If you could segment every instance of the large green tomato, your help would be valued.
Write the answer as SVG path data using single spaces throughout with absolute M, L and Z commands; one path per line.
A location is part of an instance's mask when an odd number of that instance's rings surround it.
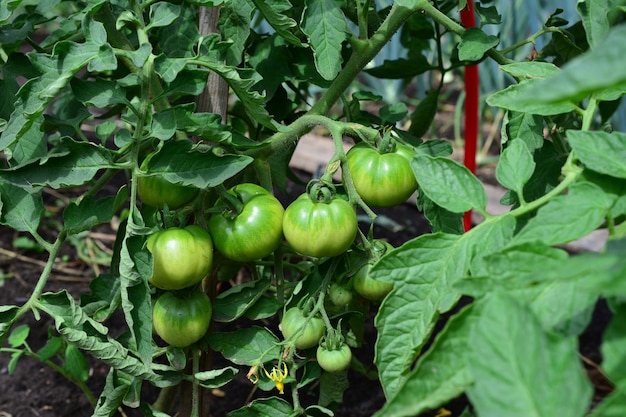
M 210 323 L 212 312 L 212 305 L 208 296 L 203 291 L 199 290 L 194 292 L 186 298 L 180 298 L 173 293 L 167 292 L 159 297 L 153 307 L 153 326 L 156 333 L 166 342 L 171 346 L 180 347 L 185 347 L 190 345 L 201 339 L 206 333 Z
M 358 223 L 355 210 L 347 201 L 340 198 L 333 198 L 329 202 L 313 201 L 306 192 L 289 205 L 285 211 L 283 222 L 283 232 L 288 243 L 298 252 L 304 255 L 315 257 L 334 256 L 342 254 L 350 247 L 356 236 Z
M 357 191 L 366 204 L 378 207 L 390 207 L 405 202 L 417 188 L 417 182 L 410 165 L 410 160 L 414 152 L 405 145 L 397 142 L 394 152 L 381 153 L 376 149 L 365 143 L 361 142 L 350 149 L 346 155 L 348 168 Z
M 262 187 L 255 184 L 247 183 L 237 185 L 227 192 L 233 195 L 237 196 L 243 204 L 243 208 L 239 214 L 226 212 L 212 216 L 209 222 L 209 231 L 212 237 L 216 249 L 225 256 L 235 261 L 244 262 L 262 258 L 270 254 L 281 244 L 283 237 L 283 230 L 282 226 L 284 209 L 281 203 L 271 194 Z
M 294 344 L 296 348 L 305 349 L 316 346 L 324 334 L 324 324 L 322 318 L 318 316 L 311 317 L 307 320 L 302 310 L 297 307 L 292 307 L 285 312 L 280 324 L 281 331 L 285 339 L 295 336 Z
M 393 289 L 393 284 L 376 280 L 370 276 L 369 270 L 370 271 L 372 264 L 366 264 L 359 269 L 353 278 L 353 282 L 352 282 L 354 290 L 363 297 L 372 301 L 377 301 L 382 299 Z
M 153 270 L 149 282 L 158 288 L 166 290 L 175 290 L 185 288 L 198 283 L 208 274 L 211 268 L 213 259 L 213 246 L 211 238 L 208 232 L 198 226 L 192 225 L 183 228 L 172 228 L 156 232 L 147 238 L 147 248 L 153 255 Z
M 194 199 L 198 192 L 198 188 L 171 183 L 161 176 L 154 175 L 152 176 L 139 176 L 137 180 L 137 193 L 143 204 L 162 209 L 166 203 L 169 209 L 176 209 L 181 207 Z M 142 169 L 147 168 L 147 159 L 142 164 Z

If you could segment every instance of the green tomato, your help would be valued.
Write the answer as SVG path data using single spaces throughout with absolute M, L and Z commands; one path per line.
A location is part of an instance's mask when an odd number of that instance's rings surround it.
M 161 176 L 154 175 L 152 176 L 139 176 L 137 180 L 137 193 L 143 204 L 162 209 L 167 205 L 169 209 L 176 209 L 181 207 L 194 199 L 198 193 L 198 189 L 194 187 L 171 183 Z M 141 168 L 145 170 L 147 167 L 147 159 L 142 163 Z
M 302 310 L 297 307 L 292 307 L 286 311 L 281 321 L 280 326 L 281 331 L 285 339 L 288 339 L 295 336 L 294 344 L 297 349 L 305 349 L 310 348 L 318 344 L 324 333 L 324 324 L 322 318 L 318 316 L 311 317 L 307 320 Z
M 153 270 L 149 282 L 156 287 L 165 290 L 175 290 L 189 287 L 201 281 L 210 271 L 213 259 L 213 246 L 211 238 L 208 232 L 198 226 L 192 225 L 183 228 L 172 228 L 156 232 L 147 238 L 147 248 L 153 255 Z
M 340 307 L 345 306 L 351 302 L 353 295 L 351 290 L 346 287 L 336 283 L 332 283 L 328 290 L 328 295 L 331 301 L 335 306 Z
M 328 202 L 314 201 L 305 192 L 286 208 L 283 220 L 283 232 L 288 243 L 298 252 L 304 255 L 315 257 L 334 256 L 342 254 L 350 247 L 356 236 L 358 223 L 355 210 L 346 200 L 336 197 Z
M 393 289 L 393 284 L 376 280 L 370 276 L 370 270 L 373 264 L 369 263 L 362 266 L 355 275 L 352 282 L 354 290 L 360 295 L 365 298 L 372 301 L 377 301 L 382 299 Z
M 417 188 L 417 182 L 410 164 L 413 152 L 409 147 L 397 142 L 395 151 L 387 153 L 381 153 L 376 149 L 365 143 L 361 142 L 350 149 L 347 154 L 347 166 L 351 175 L 355 188 L 365 203 L 372 206 L 381 207 L 390 207 L 405 202 Z
M 209 327 L 212 313 L 212 305 L 208 296 L 203 291 L 199 290 L 193 292 L 188 298 L 180 298 L 171 292 L 166 292 L 158 298 L 153 308 L 153 326 L 156 333 L 166 342 L 171 346 L 180 347 L 186 347 L 200 340 L 206 333 Z
M 262 258 L 270 254 L 281 245 L 283 237 L 282 225 L 284 210 L 283 206 L 275 197 L 262 187 L 255 184 L 248 183 L 237 185 L 227 192 L 233 195 L 237 196 L 243 204 L 242 211 L 238 214 L 226 212 L 212 216 L 209 222 L 209 231 L 213 239 L 216 249 L 229 259 L 241 262 L 246 262 Z
M 351 361 L 352 355 L 350 347 L 343 342 L 340 347 L 341 348 L 328 350 L 325 346 L 320 345 L 316 352 L 316 358 L 321 368 L 328 372 L 337 372 L 345 370 L 349 368 Z

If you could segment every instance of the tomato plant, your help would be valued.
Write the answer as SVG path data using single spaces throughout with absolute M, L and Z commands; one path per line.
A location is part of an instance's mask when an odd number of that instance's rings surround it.
M 330 349 L 325 346 L 321 345 L 317 348 L 316 354 L 316 358 L 321 368 L 328 372 L 336 372 L 343 371 L 349 368 L 352 357 L 352 353 L 350 348 L 346 343 L 342 343 L 339 348 L 334 349 Z
M 186 297 L 178 296 L 172 292 L 166 292 L 159 297 L 155 303 L 152 312 L 154 329 L 160 338 L 172 346 L 179 347 L 186 347 L 200 340 L 206 333 L 209 327 L 212 311 L 212 306 L 209 298 L 202 290 L 196 290 Z
M 13 386 L 6 379 L 24 355 L 37 358 L 85 392 L 94 414 L 209 415 L 212 393 L 245 371 L 257 399 L 245 405 L 240 392 L 228 392 L 229 414 L 238 417 L 352 414 L 343 394 L 352 388 L 377 390 L 367 413 L 374 416 L 423 415 L 456 399 L 475 415 L 599 417 L 624 414 L 626 345 L 624 334 L 626 249 L 626 139 L 623 110 L 626 35 L 623 0 L 580 0 L 567 11 L 542 10 L 543 20 L 518 34 L 506 32 L 512 11 L 506 2 L 482 2 L 479 28 L 458 24 L 458 9 L 471 11 L 472 1 L 177 1 L 158 0 L 42 2 L 15 0 L 0 3 L 0 224 L 4 256 L 21 261 L 0 264 L 0 286 L 16 285 L 11 276 L 30 276 L 15 269 L 46 257 L 37 281 L 0 294 L 0 360 L 8 372 L 0 374 L 0 386 Z M 489 127 L 482 154 L 477 158 L 443 127 L 440 111 L 463 102 L 459 76 L 479 66 L 491 71 L 499 91 L 481 91 L 482 126 Z M 594 367 L 610 382 L 611 394 L 594 388 L 581 362 L 580 342 L 600 301 L 611 308 Z M 31 349 L 26 325 L 39 316 L 53 324 L 40 351 Z M 343 343 L 360 359 L 360 346 L 374 346 L 373 360 L 352 361 L 356 372 L 318 372 L 346 367 Z M 571 250 L 570 244 L 593 233 L 605 236 L 594 252 Z M 465 160 L 479 159 L 490 184 L 456 161 L 465 152 Z M 475 133 L 475 123 L 462 123 L 463 108 L 457 107 L 448 124 Z M 92 384 L 86 354 L 110 374 Z M 417 198 L 404 206 L 400 220 L 382 207 L 403 203 L 415 191 Z M 56 273 L 81 274 L 79 290 L 68 281 L 52 281 Z M 298 163 L 301 154 L 326 156 L 311 167 Z M 385 234 L 396 248 L 387 252 L 375 242 Z M 161 389 L 157 399 L 141 388 L 145 382 Z M 177 315 L 197 304 L 208 314 Z M 293 201 L 285 210 L 267 190 L 274 190 L 280 201 Z M 378 381 L 352 384 L 364 374 Z M 170 345 L 163 347 L 152 324 Z M 315 152 L 302 148 L 311 137 Z M 335 331 L 334 343 L 321 340 Z M 312 184 L 300 198 L 302 184 Z M 342 360 L 325 361 L 331 353 Z M 104 385 L 101 394 L 89 390 Z
M 198 226 L 191 225 L 184 228 L 171 228 L 156 232 L 148 237 L 146 244 L 147 249 L 152 253 L 153 261 L 153 267 L 149 282 L 156 287 L 165 290 L 175 290 L 189 287 L 198 283 L 208 274 L 212 266 L 213 254 L 213 245 L 209 233 Z
M 239 184 L 228 191 L 232 196 L 240 200 L 241 206 L 238 213 L 236 207 L 226 207 L 224 212 L 212 216 L 209 222 L 209 230 L 217 250 L 230 259 L 242 262 L 250 261 L 262 258 L 272 253 L 281 244 L 283 236 L 283 218 L 284 210 L 282 204 L 271 194 L 263 188 L 255 184 Z
M 354 208 L 344 199 L 337 197 L 330 198 L 327 202 L 314 200 L 307 194 L 302 194 L 286 208 L 283 220 L 283 231 L 286 239 L 293 249 L 302 254 L 315 257 L 336 256 L 346 251 L 354 241 L 357 231 L 357 218 Z
M 355 187 L 359 194 L 368 205 L 380 207 L 388 207 L 400 204 L 406 201 L 417 188 L 417 183 L 410 164 L 410 160 L 414 153 L 408 146 L 400 143 L 387 144 L 394 150 L 388 151 L 381 151 L 362 141 L 350 149 L 347 154 L 347 166 L 350 171 Z
M 281 331 L 285 339 L 293 339 L 294 346 L 299 349 L 307 349 L 316 346 L 324 333 L 324 324 L 321 318 L 317 316 L 307 317 L 303 311 L 298 307 L 292 307 L 285 312 L 280 323 L 281 327 Z

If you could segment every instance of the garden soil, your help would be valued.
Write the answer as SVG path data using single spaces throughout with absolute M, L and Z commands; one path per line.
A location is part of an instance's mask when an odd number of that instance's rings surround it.
M 12 356 L 8 353 L 0 353 L 0 417 L 74 417 L 91 416 L 92 409 L 82 391 L 49 367 L 32 358 L 22 357 L 11 376 L 7 369 Z M 15 248 L 13 244 L 22 234 L 0 227 L 0 305 L 22 305 L 32 291 L 42 270 L 46 255 L 32 250 Z M 90 280 L 99 272 L 106 271 L 106 265 L 91 264 L 84 258 L 112 248 L 115 231 L 108 226 L 99 228 L 84 240 L 91 242 L 87 248 L 66 244 L 62 256 L 46 287 L 46 292 L 66 289 L 75 297 L 87 293 Z M 390 209 L 378 210 L 379 218 L 374 231 L 375 237 L 386 239 L 396 246 L 415 236 L 428 232 L 428 224 L 413 204 L 405 204 Z M 384 396 L 379 383 L 351 370 L 349 374 L 350 387 L 344 394 L 344 403 L 336 411 L 337 417 L 369 417 L 384 404 Z M 596 396 L 599 400 L 611 390 L 597 367 L 601 360 L 599 349 L 602 333 L 611 315 L 603 303 L 598 303 L 591 326 L 581 337 L 581 357 L 596 388 Z M 246 378 L 246 370 L 242 369 L 234 380 L 215 393 L 211 407 L 212 417 L 221 417 L 245 404 L 246 399 L 268 394 L 254 391 L 254 387 Z M 27 324 L 32 328 L 27 342 L 35 352 L 45 344 L 49 333 L 55 333 L 52 320 L 44 314 L 38 321 L 29 312 L 18 324 Z M 102 391 L 108 371 L 106 364 L 88 356 L 89 368 L 88 387 L 97 395 Z M 354 353 L 365 364 L 372 364 L 376 334 L 373 326 L 374 310 L 366 319 L 365 344 Z M 445 406 L 452 416 L 459 416 L 469 404 L 462 396 Z M 287 195 L 278 194 L 285 204 L 293 200 L 303 189 L 301 185 L 290 184 Z M 113 333 L 123 331 L 124 325 L 122 316 L 115 316 L 107 323 Z M 142 400 L 155 401 L 158 390 L 146 383 L 143 388 Z M 318 387 L 312 386 L 302 390 L 303 401 L 316 401 Z M 50 212 L 55 212 L 54 200 L 68 197 L 48 194 L 46 198 Z M 137 410 L 124 408 L 122 416 L 141 416 Z M 52 219 L 47 219 L 45 223 L 53 227 Z M 79 249 L 85 252 L 81 259 L 78 255 Z M 435 416 L 438 410 L 423 415 Z M 220 365 L 220 358 L 216 356 L 216 365 Z M 446 320 L 442 317 L 440 325 Z M 275 327 L 276 323 L 267 324 Z

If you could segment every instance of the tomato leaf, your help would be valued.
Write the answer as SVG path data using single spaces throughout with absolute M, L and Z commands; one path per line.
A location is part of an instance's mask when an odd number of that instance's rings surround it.
M 497 36 L 493 35 L 488 35 L 480 29 L 475 27 L 472 27 L 465 30 L 461 36 L 461 41 L 458 47 L 458 58 L 462 61 L 479 61 L 489 49 L 493 48 L 499 44 L 499 40 Z
M 289 417 L 293 415 L 293 408 L 290 403 L 280 398 L 274 397 L 268 398 L 255 400 L 251 403 L 239 409 L 229 413 L 229 417 Z
M 440 157 L 433 157 L 423 154 L 418 154 L 410 162 L 421 190 L 436 204 L 454 213 L 462 213 L 474 208 L 485 209 L 487 201 L 486 193 L 481 183 L 469 170 L 452 159 Z
M 209 341 L 211 348 L 222 353 L 227 359 L 236 364 L 241 365 L 253 366 L 280 357 L 281 353 L 279 345 L 279 339 L 271 332 L 267 328 L 255 327 L 240 329 L 233 332 L 220 332 L 212 334 Z
M 621 132 L 614 132 L 610 133 L 598 131 L 597 132 L 568 130 L 567 134 L 567 140 L 572 147 L 578 159 L 589 168 L 597 172 L 613 176 L 619 178 L 626 178 L 626 144 L 626 134 Z
M 65 358 L 64 369 L 68 371 L 76 380 L 84 382 L 88 379 L 89 375 L 89 366 L 85 358 L 81 352 L 75 344 L 71 343 L 66 346 L 65 353 Z
M 59 352 L 63 345 L 63 339 L 60 337 L 51 337 L 42 348 L 39 349 L 36 353 L 39 358 L 42 362 L 47 360 L 51 358 Z
M 474 383 L 466 392 L 479 415 L 496 415 L 504 417 L 536 417 L 553 415 L 582 416 L 586 414 L 591 399 L 592 389 L 577 354 L 577 345 L 575 337 L 562 337 L 544 332 L 535 316 L 512 296 L 496 293 L 482 301 L 482 314 L 470 334 L 467 361 Z
M 231 322 L 244 315 L 249 308 L 256 303 L 269 287 L 269 281 L 264 281 L 256 280 L 256 281 L 245 283 L 231 288 L 218 295 L 213 302 L 213 311 L 212 320 L 219 322 Z
M 30 332 L 30 328 L 27 324 L 23 324 L 16 327 L 11 333 L 8 339 L 9 345 L 13 348 L 17 348 L 23 345 L 28 337 Z
M 324 407 L 328 406 L 334 403 L 338 403 L 339 404 L 343 402 L 343 395 L 345 391 L 349 386 L 348 375 L 348 371 L 341 371 L 337 372 L 323 372 L 320 378 L 320 391 L 319 404 Z
M 316 68 L 320 75 L 326 80 L 333 80 L 337 75 L 341 69 L 341 65 L 343 61 L 341 53 L 342 44 L 347 38 L 346 19 L 338 1 L 334 0 L 305 0 L 306 6 L 302 18 L 301 29 L 307 35 L 309 42 L 314 54 Z
M 479 317 L 472 305 L 453 316 L 446 324 L 443 330 L 439 333 L 430 349 L 420 357 L 417 363 L 395 395 L 386 402 L 383 408 L 373 416 L 378 417 L 386 417 L 415 416 L 444 404 L 463 393 L 473 382 L 467 366 L 466 353 L 469 348 L 469 336 L 470 330 Z
M 193 376 L 199 383 L 202 387 L 210 389 L 218 388 L 226 384 L 232 380 L 239 371 L 238 369 L 231 367 L 225 367 L 225 368 L 206 371 L 196 372 Z
M 297 22 L 293 19 L 289 17 L 284 13 L 293 7 L 291 3 L 287 0 L 277 0 L 270 2 L 259 0 L 252 0 L 260 13 L 264 16 L 268 23 L 275 29 L 278 34 L 288 42 L 296 46 L 302 47 L 305 46 L 293 32 L 294 28 L 297 26 Z
M 520 139 L 509 142 L 504 150 L 501 154 L 496 170 L 496 177 L 499 183 L 506 187 L 517 192 L 520 196 L 523 192 L 523 187 L 531 177 L 535 168 L 535 164 L 531 153 L 523 140 Z
M 626 343 L 624 337 L 626 333 L 626 304 L 617 305 L 613 310 L 613 316 L 603 335 L 603 341 L 601 347 L 601 351 L 603 360 L 602 365 L 603 370 L 613 383 L 626 383 Z

